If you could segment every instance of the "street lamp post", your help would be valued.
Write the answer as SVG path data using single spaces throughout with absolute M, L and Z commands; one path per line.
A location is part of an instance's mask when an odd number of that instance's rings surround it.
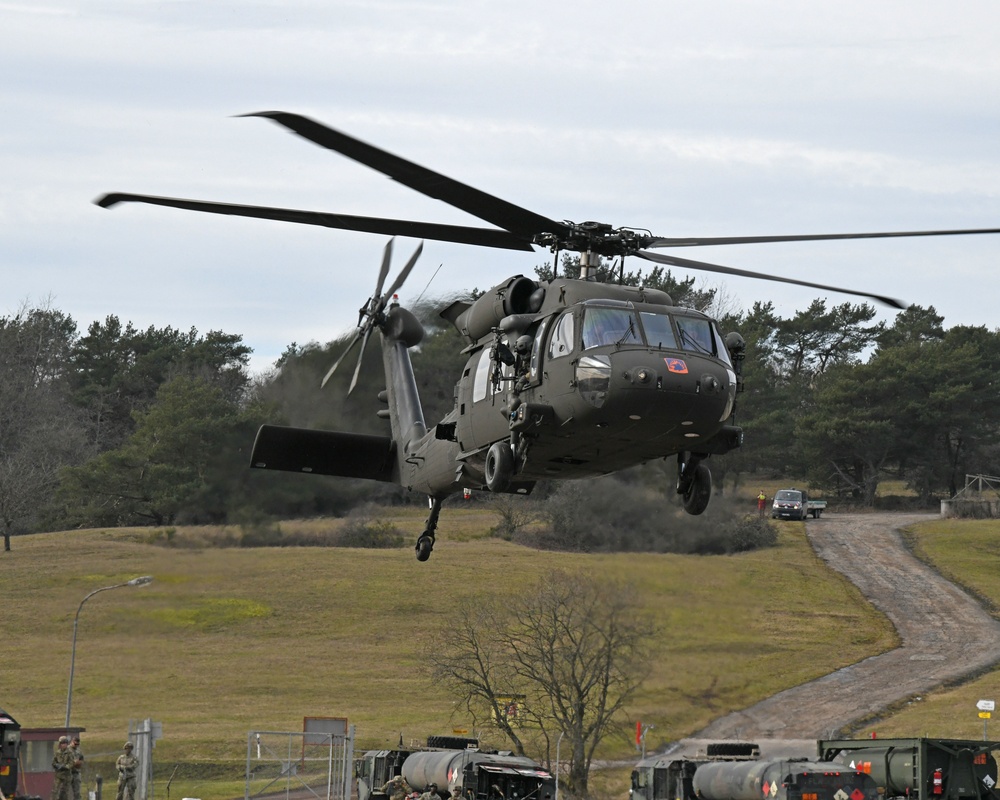
M 71 658 L 66 707 L 65 728 L 69 729 L 71 716 L 71 708 L 75 662 L 75 655 L 79 617 L 85 603 L 92 597 L 98 593 L 114 589 L 132 586 L 140 586 L 148 584 L 153 580 L 153 576 L 141 576 L 123 583 L 97 589 L 86 595 L 80 603 L 74 619 Z
M 557 741 L 556 755 L 555 776 L 556 781 L 555 790 L 555 800 L 559 800 L 560 767 L 560 748 L 561 742 L 564 736 L 564 731 L 561 731 Z

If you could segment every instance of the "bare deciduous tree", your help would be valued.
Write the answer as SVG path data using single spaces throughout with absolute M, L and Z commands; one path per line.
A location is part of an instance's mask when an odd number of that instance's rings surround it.
M 615 725 L 624 706 L 646 675 L 648 645 L 656 629 L 641 611 L 636 595 L 627 585 L 590 575 L 550 572 L 530 590 L 515 597 L 496 597 L 468 602 L 459 609 L 459 621 L 450 625 L 444 647 L 431 654 L 434 676 L 454 691 L 477 722 L 489 718 L 522 755 L 528 743 L 542 751 L 541 758 L 552 763 L 552 745 L 562 737 L 569 753 L 567 787 L 578 796 L 587 796 L 588 773 L 597 748 Z M 508 704 L 511 697 L 519 698 L 516 717 L 509 713 Z

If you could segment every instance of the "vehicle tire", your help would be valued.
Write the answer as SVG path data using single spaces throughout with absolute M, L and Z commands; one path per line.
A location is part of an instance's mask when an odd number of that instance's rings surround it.
M 487 486 L 492 492 L 504 492 L 509 488 L 514 470 L 514 462 L 513 453 L 508 442 L 495 442 L 488 450 L 485 465 L 485 478 Z
M 687 491 L 683 495 L 683 505 L 686 512 L 692 515 L 699 515 L 707 509 L 711 498 L 712 486 L 711 472 L 705 464 L 698 464 L 695 468 L 691 483 Z

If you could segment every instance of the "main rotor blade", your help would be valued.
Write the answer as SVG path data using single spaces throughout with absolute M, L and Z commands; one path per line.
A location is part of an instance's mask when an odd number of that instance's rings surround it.
M 381 234 L 404 236 L 419 239 L 429 239 L 505 249 L 535 252 L 528 241 L 505 230 L 448 225 L 391 219 L 259 206 L 234 204 L 125 193 L 109 193 L 93 202 L 106 209 L 123 202 L 136 202 L 216 214 L 266 219 Z
M 442 201 L 513 233 L 529 242 L 535 234 L 545 233 L 563 234 L 568 230 L 565 225 L 506 201 L 347 135 L 301 115 L 278 111 L 265 111 L 240 116 L 268 118 L 318 145 L 341 154 L 378 171 L 418 192 Z
M 891 238 L 920 237 L 959 235 L 988 234 L 1000 234 L 1000 228 L 995 229 L 967 229 L 945 230 L 829 234 L 763 236 L 729 237 L 693 237 L 681 238 L 655 237 L 642 243 L 644 247 L 672 247 L 705 246 L 803 241 Z
M 830 291 L 869 298 L 897 309 L 905 309 L 908 305 L 896 299 L 859 291 L 800 280 L 739 269 L 667 255 L 642 251 L 637 251 L 634 255 L 657 263 L 690 269 L 793 284 Z

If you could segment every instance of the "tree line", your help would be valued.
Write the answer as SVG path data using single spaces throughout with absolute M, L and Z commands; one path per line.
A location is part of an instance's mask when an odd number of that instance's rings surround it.
M 321 391 L 319 382 L 347 342 L 291 344 L 273 368 L 261 376 L 249 373 L 250 349 L 239 334 L 151 327 L 141 330 L 113 315 L 82 330 L 70 316 L 43 303 L 0 318 L 0 526 L 8 547 L 11 534 L 78 527 L 251 522 L 256 519 L 345 514 L 358 500 L 395 503 L 410 501 L 400 487 L 249 470 L 249 453 L 259 424 L 274 423 L 385 434 L 386 421 L 376 418 L 373 398 L 385 387 L 377 348 L 367 349 L 358 388 L 348 397 L 349 369 Z M 881 480 L 901 480 L 923 503 L 958 492 L 966 474 L 995 472 L 1000 450 L 1000 406 L 995 378 L 1000 368 L 1000 332 L 981 326 L 946 326 L 933 307 L 910 306 L 890 324 L 874 322 L 875 310 L 868 303 L 828 305 L 822 298 L 786 319 L 767 301 L 743 310 L 728 309 L 716 290 L 700 290 L 662 270 L 622 275 L 605 268 L 608 278 L 666 289 L 678 303 L 706 310 L 718 319 L 723 333 L 738 330 L 747 342 L 736 420 L 746 431 L 743 448 L 711 461 L 716 485 L 734 485 L 745 475 L 805 478 L 823 491 L 872 505 Z M 463 340 L 427 306 L 419 310 L 428 334 L 412 356 L 427 420 L 436 421 L 453 406 L 455 383 L 464 365 Z M 613 479 L 635 491 L 673 503 L 673 464 L 656 463 Z M 595 494 L 577 492 L 578 502 L 565 504 L 562 525 L 571 525 L 580 501 Z M 600 550 L 621 530 L 589 545 Z M 568 487 L 539 487 L 539 492 L 575 491 Z

